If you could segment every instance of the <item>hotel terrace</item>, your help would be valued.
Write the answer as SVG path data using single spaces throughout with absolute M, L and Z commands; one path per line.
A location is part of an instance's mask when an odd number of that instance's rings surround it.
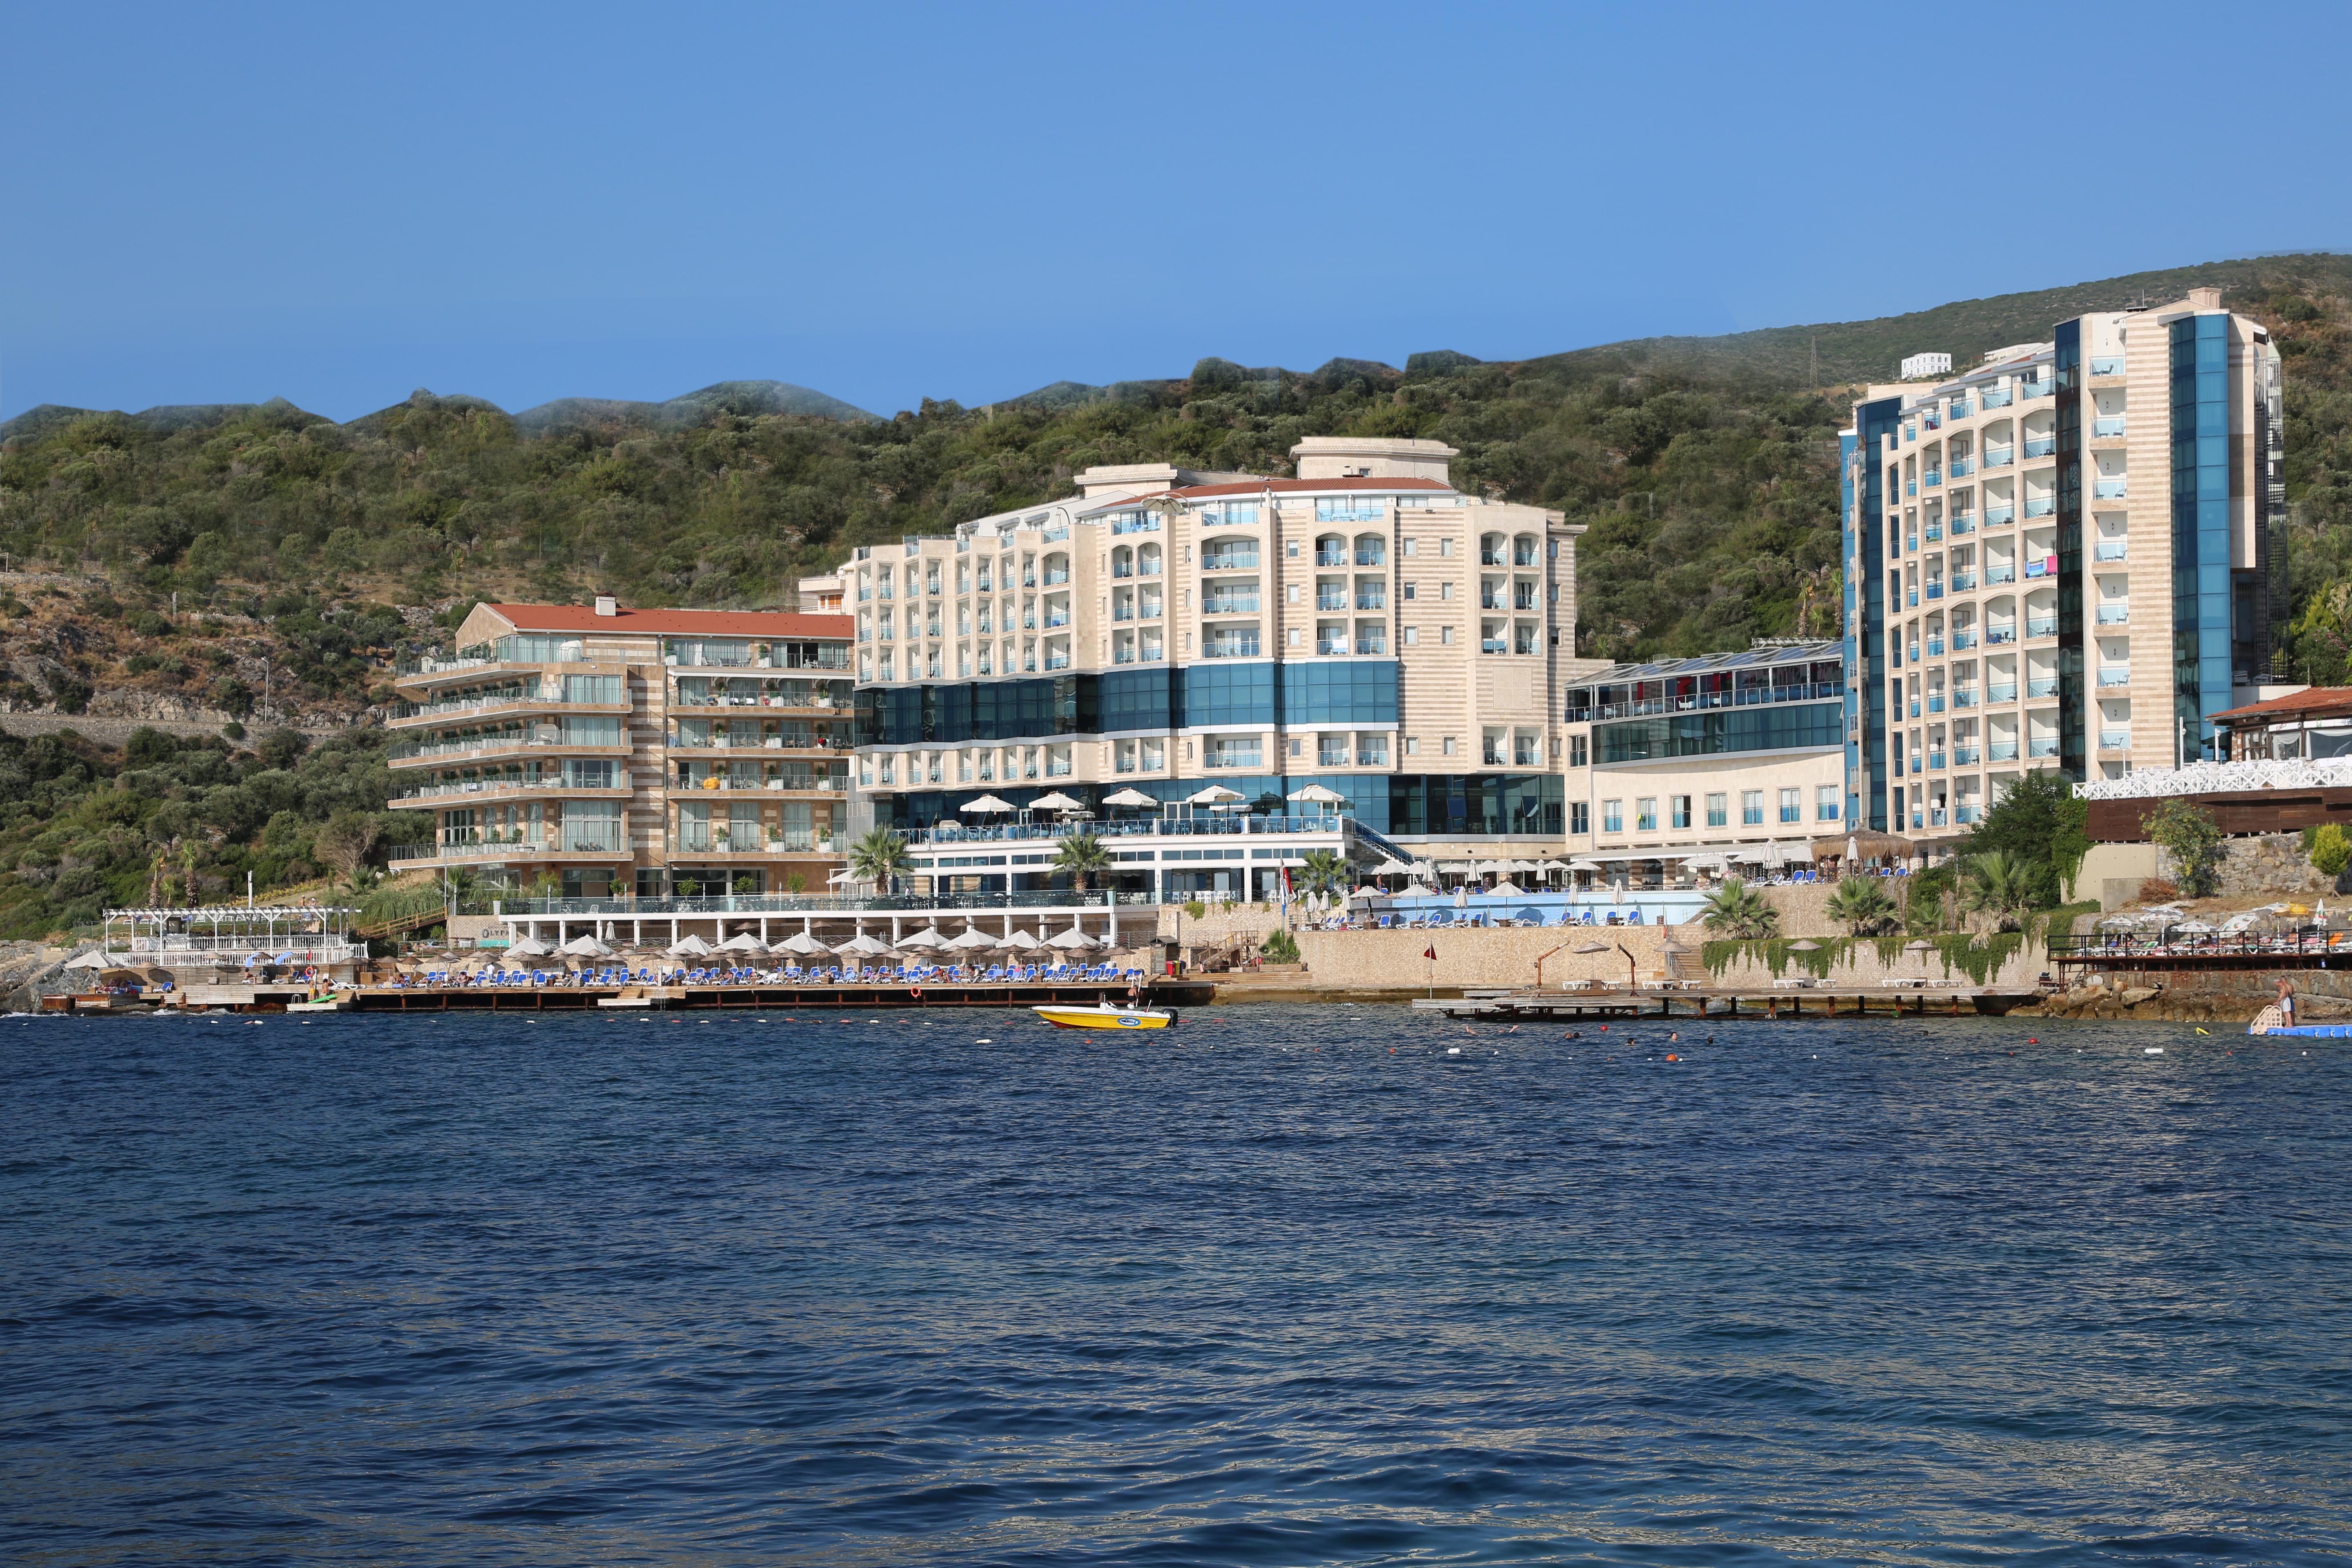
M 1902 834 L 1961 833 L 2024 769 L 2055 769 L 2079 783 L 2213 755 L 2212 716 L 2261 694 L 2284 593 L 2273 580 L 2272 531 L 2283 516 L 2280 357 L 2257 321 L 2222 310 L 2217 289 L 2156 309 L 2098 313 L 2059 323 L 2050 342 L 1996 350 L 1969 371 L 1919 384 L 1871 387 L 1845 435 L 1846 787 L 1849 820 Z
M 408 702 L 393 719 L 394 807 L 431 814 L 435 841 L 394 849 L 394 870 L 470 868 L 485 881 L 516 889 L 551 881 L 566 900 L 655 899 L 823 889 L 840 866 L 850 774 L 850 621 L 834 616 L 626 609 L 603 596 L 592 606 L 478 605 L 459 629 L 456 655 L 402 666 L 395 685 Z
M 1460 493 L 1448 478 L 1453 449 L 1433 441 L 1312 437 L 1292 448 L 1297 478 L 1195 472 L 1160 464 L 1091 468 L 1077 476 L 1081 496 L 960 524 L 952 535 L 861 550 L 840 571 L 856 628 L 858 811 L 913 836 L 919 871 L 972 893 L 1042 889 L 1051 851 L 970 853 L 970 828 L 1010 829 L 967 804 L 989 795 L 1017 809 L 1055 794 L 1106 819 L 1114 795 L 1145 816 L 1120 827 L 1129 837 L 1153 830 L 1155 805 L 1194 821 L 1193 836 L 1120 844 L 1114 885 L 1162 896 L 1265 896 L 1281 868 L 1318 844 L 1299 834 L 1268 841 L 1269 823 L 1322 821 L 1322 796 L 1344 803 L 1349 831 L 1372 861 L 1391 852 L 1477 858 L 1558 854 L 1565 847 L 1558 700 L 1564 677 L 1601 664 L 1574 661 L 1574 527 L 1556 512 Z M 1227 821 L 1255 816 L 1261 842 L 1203 847 L 1214 814 L 1176 806 L 1213 785 L 1229 795 Z

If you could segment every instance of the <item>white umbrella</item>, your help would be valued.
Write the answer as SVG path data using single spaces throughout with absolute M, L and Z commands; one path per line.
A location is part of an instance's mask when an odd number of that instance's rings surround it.
M 990 814 L 1009 812 L 1015 809 L 1012 805 L 992 795 L 985 795 L 957 808 L 958 814 Z
M 2220 929 L 2221 934 L 2236 934 L 2249 929 L 2258 918 L 2257 912 L 2237 914 L 2225 921 Z M 2103 927 L 2109 922 L 2102 922 Z
M 838 885 L 859 880 L 857 874 L 848 869 L 845 869 L 833 875 L 827 879 L 828 885 Z
M 1466 909 L 1468 901 L 1469 895 L 1466 888 L 1458 887 L 1454 891 L 1454 902 L 1456 909 Z
M 689 934 L 677 942 L 667 950 L 667 955 L 675 957 L 705 956 L 712 951 L 711 945 L 697 935 Z
M 950 950 L 968 952 L 982 949 L 992 948 L 997 945 L 998 939 L 989 933 L 973 927 L 968 927 L 963 932 L 943 944 Z
M 852 953 L 863 956 L 881 954 L 889 951 L 888 945 L 869 935 L 861 933 L 849 941 L 836 946 L 834 951 L 844 953 Z
M 510 956 L 545 956 L 557 950 L 535 935 L 528 935 L 521 940 L 511 944 L 507 951 Z
M 584 934 L 563 944 L 558 951 L 563 953 L 582 956 L 601 957 L 612 956 L 613 951 L 593 935 Z
M 1603 866 L 1591 860 L 1580 858 L 1570 862 L 1567 868 L 1573 871 L 1598 873 L 1603 871 Z
M 2168 929 L 2174 931 L 2194 934 L 2205 934 L 2213 932 L 2215 928 L 2206 922 L 2195 921 L 2189 921 L 2173 924 Z
M 1198 805 L 1211 805 L 1242 801 L 1244 797 L 1238 793 L 1219 785 L 1213 784 L 1185 798 L 1186 803 Z
M 1372 875 L 1410 875 L 1412 869 L 1409 865 L 1391 857 L 1386 857 L 1379 865 L 1372 868 Z
M 998 947 L 1018 951 L 1028 951 L 1036 949 L 1044 945 L 1036 938 L 1027 931 L 1017 929 L 997 941 Z
M 119 966 L 102 949 L 93 948 L 69 960 L 62 966 L 66 969 L 85 969 L 98 971 Z
M 1086 933 L 1075 924 L 1071 929 L 1049 939 L 1047 945 L 1070 950 L 1076 950 L 1098 947 L 1103 943 Z
M 1508 879 L 1496 884 L 1490 891 L 1496 896 L 1512 897 L 1522 896 L 1524 891 Z
M 1311 784 L 1286 796 L 1288 801 L 1329 805 L 1341 805 L 1345 803 L 1345 797 L 1334 791 L 1318 784 Z
M 1532 861 L 1521 859 L 1510 861 L 1508 868 L 1511 873 L 1539 872 L 1545 868 L 1542 865 Z
M 775 950 L 805 956 L 826 952 L 831 951 L 825 944 L 814 938 L 809 933 L 804 931 L 789 937 L 775 944 Z
M 926 950 L 943 946 L 944 940 L 941 933 L 933 926 L 909 934 L 897 941 L 893 945 L 901 950 Z
M 1103 805 L 1114 806 L 1144 807 L 1156 805 L 1160 803 L 1155 798 L 1131 787 L 1126 787 L 1104 798 Z
M 1428 897 L 1435 890 L 1429 885 L 1416 879 L 1409 882 L 1402 891 L 1404 896 L 1414 897 Z
M 745 931 L 719 943 L 716 952 L 767 952 L 767 947 L 752 931 Z
M 1041 810 L 1085 812 L 1087 808 L 1082 803 L 1058 791 L 1038 798 L 1031 803 L 1032 809 Z

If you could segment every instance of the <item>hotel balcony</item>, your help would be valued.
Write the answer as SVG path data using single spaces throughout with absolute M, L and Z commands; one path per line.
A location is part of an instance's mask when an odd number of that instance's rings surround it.
M 448 781 L 423 784 L 391 795 L 387 809 L 405 809 L 404 803 L 455 802 L 481 798 L 495 800 L 552 797 L 604 798 L 625 797 L 631 793 L 630 774 L 626 769 L 613 769 L 606 782 L 593 783 L 560 773 L 534 779 L 504 777 Z
M 2098 749 L 2102 751 L 2118 751 L 2128 750 L 2131 742 L 2130 731 L 2127 728 L 2120 729 L 2102 728 L 2098 733 Z
M 2102 626 L 2114 626 L 2128 624 L 2128 603 L 2102 603 L 2097 606 L 2095 624 Z
M 780 773 L 772 776 L 730 772 L 683 777 L 671 776 L 665 782 L 667 794 L 673 798 L 692 798 L 708 795 L 758 793 L 761 794 L 846 795 L 852 787 L 847 773 Z M 886 779 L 884 783 L 896 788 L 894 781 Z
M 461 758 L 487 760 L 511 755 L 520 760 L 541 756 L 550 752 L 583 752 L 599 756 L 625 756 L 631 749 L 630 731 L 624 727 L 612 741 L 565 738 L 555 726 L 548 725 L 533 730 L 519 730 L 436 742 L 429 740 L 404 746 L 397 743 L 386 753 L 387 765 L 395 768 L 425 765 L 443 759 Z
M 445 864 L 574 859 L 589 856 L 604 861 L 631 854 L 627 835 L 614 817 L 609 832 L 601 829 L 604 819 L 566 831 L 560 828 L 521 829 L 504 838 L 487 833 L 459 840 L 392 847 L 387 855 L 391 869 L 397 871 Z
M 399 705 L 385 721 L 387 729 L 416 729 L 463 719 L 548 711 L 561 714 L 627 716 L 632 710 L 625 697 L 617 701 L 574 701 L 559 695 L 529 695 L 517 691 L 510 693 L 487 694 L 464 700 Z
M 2128 667 L 2100 666 L 2097 670 L 2096 686 L 2103 689 L 2128 686 L 2131 676 Z

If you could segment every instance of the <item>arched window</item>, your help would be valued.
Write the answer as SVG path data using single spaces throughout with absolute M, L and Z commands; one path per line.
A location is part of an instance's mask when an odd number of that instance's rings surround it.
M 1146 544 L 1138 551 L 1138 574 L 1145 576 L 1156 575 L 1161 573 L 1162 561 L 1160 546 L 1157 544 Z
M 1118 546 L 1110 553 L 1111 575 L 1115 578 L 1127 578 L 1134 575 L 1134 552 L 1128 546 Z
M 1480 562 L 1481 565 L 1498 566 L 1506 564 L 1505 551 L 1505 536 L 1499 533 L 1489 533 L 1482 536 L 1480 543 Z
M 1066 553 L 1057 552 L 1045 555 L 1043 563 L 1043 583 L 1048 586 L 1068 583 L 1070 576 L 1070 557 Z
M 1344 535 L 1329 534 L 1318 537 L 1316 542 L 1316 565 L 1320 566 L 1340 566 L 1348 563 L 1348 542 Z

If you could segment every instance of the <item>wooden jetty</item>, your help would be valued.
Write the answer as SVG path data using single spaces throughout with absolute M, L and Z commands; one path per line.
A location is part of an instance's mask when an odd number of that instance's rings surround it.
M 1821 988 L 1765 992 L 1713 987 L 1633 991 L 1617 990 L 1526 991 L 1467 990 L 1458 998 L 1416 998 L 1412 1008 L 1458 1018 L 1506 1022 L 1572 1022 L 1587 1019 L 1767 1019 L 1811 1017 L 2000 1016 L 2037 996 L 2035 991 L 1964 987 Z
M 728 1010 L 828 1011 L 1001 1008 L 1127 999 L 1126 985 L 1104 984 L 698 984 L 415 986 L 344 986 L 332 988 L 333 1011 L 376 1013 L 445 1013 L 449 1011 Z M 303 1003 L 303 994 L 272 987 L 249 998 L 227 995 L 228 987 L 206 987 L 184 999 L 185 1010 L 280 1011 Z M 1205 1007 L 1215 999 L 1212 983 L 1160 979 L 1143 986 L 1143 1005 L 1158 1008 Z M 165 994 L 145 997 L 149 1004 L 164 1000 Z M 310 1004 L 303 1010 L 325 1010 Z

